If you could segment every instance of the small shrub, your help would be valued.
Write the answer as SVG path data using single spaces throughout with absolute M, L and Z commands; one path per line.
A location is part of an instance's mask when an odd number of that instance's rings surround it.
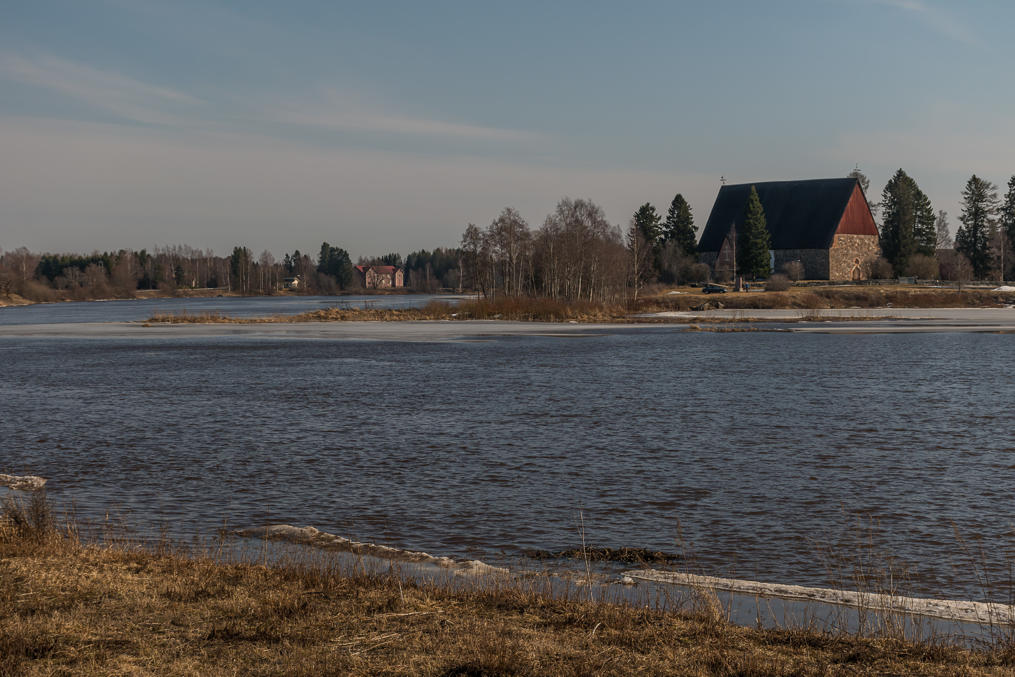
M 938 256 L 940 276 L 942 280 L 961 282 L 970 281 L 973 277 L 973 269 L 967 257 L 961 253 L 953 249 L 947 249 L 943 250 L 938 250 Z
M 805 272 L 805 268 L 801 261 L 796 260 L 788 262 L 782 267 L 783 271 L 790 280 L 797 281 L 803 279 Z
M 906 274 L 917 278 L 935 280 L 939 279 L 939 267 L 938 260 L 933 257 L 920 254 L 915 254 L 908 260 L 906 268 Z
M 709 281 L 711 270 L 707 264 L 703 263 L 696 263 L 687 268 L 687 282 L 692 283 L 704 283 Z
M 766 283 L 765 291 L 787 291 L 791 286 L 791 281 L 786 275 L 780 274 L 775 274 L 770 277 Z
M 871 264 L 870 277 L 872 279 L 891 279 L 894 275 L 894 270 L 890 262 L 885 257 L 879 257 Z

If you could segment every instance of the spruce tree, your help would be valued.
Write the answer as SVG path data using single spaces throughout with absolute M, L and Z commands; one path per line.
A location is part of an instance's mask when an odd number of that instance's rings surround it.
M 1009 180 L 1007 185 L 1008 189 L 1001 207 L 1000 214 L 1000 226 L 1007 239 L 1007 245 L 1010 250 L 1015 247 L 1015 176 L 1012 176 Z M 1010 260 L 1006 257 L 1006 267 L 1010 270 L 1015 264 L 1015 260 Z M 1011 259 L 1015 259 L 1014 255 Z M 1006 275 L 1005 279 L 1009 279 Z
M 352 280 L 353 268 L 350 257 L 347 251 L 339 247 L 332 246 L 325 242 L 321 245 L 317 269 L 319 273 L 332 276 L 336 281 L 340 288 L 344 289 L 348 287 Z
M 998 209 L 997 187 L 992 183 L 974 175 L 968 180 L 963 193 L 962 212 L 959 219 L 962 224 L 958 229 L 955 237 L 956 249 L 966 256 L 973 268 L 974 276 L 981 279 L 989 275 L 993 263 L 989 247 L 991 238 L 994 234 Z
M 764 211 L 755 187 L 752 184 L 746 206 L 737 244 L 737 264 L 739 272 L 745 276 L 756 277 L 767 277 L 770 273 L 770 235 L 768 231 Z
M 882 200 L 880 206 L 883 219 L 880 242 L 883 255 L 892 265 L 897 275 L 906 273 L 909 258 L 915 254 L 934 256 L 937 241 L 936 218 L 929 199 L 919 188 L 915 181 L 900 168 L 887 183 L 882 193 Z
M 682 195 L 678 193 L 672 201 L 663 224 L 663 242 L 675 242 L 686 256 L 697 256 L 697 236 L 691 208 Z
M 636 211 L 633 217 L 633 223 L 641 233 L 647 245 L 654 249 L 660 242 L 662 232 L 660 228 L 661 217 L 656 211 L 655 207 L 649 203 L 645 203 Z

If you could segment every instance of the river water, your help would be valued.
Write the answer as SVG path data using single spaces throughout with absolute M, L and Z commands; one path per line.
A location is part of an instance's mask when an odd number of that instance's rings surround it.
M 1009 564 L 1015 560 L 1015 456 L 1011 336 L 985 333 L 848 334 L 684 331 L 681 326 L 582 328 L 532 335 L 464 334 L 449 338 L 446 329 L 431 340 L 307 338 L 284 334 L 203 335 L 199 330 L 173 337 L 0 335 L 0 472 L 47 476 L 49 497 L 86 520 L 114 516 L 142 534 L 164 529 L 177 536 L 277 523 L 311 526 L 358 540 L 519 567 L 529 551 L 580 547 L 580 522 L 590 545 L 646 548 L 684 555 L 692 570 L 712 575 L 815 586 L 849 585 L 855 563 L 894 573 L 901 594 L 1007 601 Z M 100 303 L 0 309 L 0 325 L 143 319 L 148 314 L 111 315 Z M 247 299 L 215 299 L 223 313 L 239 314 Z

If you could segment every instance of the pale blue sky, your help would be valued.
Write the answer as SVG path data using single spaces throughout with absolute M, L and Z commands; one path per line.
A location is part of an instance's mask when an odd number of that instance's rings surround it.
M 515 206 L 535 228 L 562 196 L 592 198 L 620 225 L 646 200 L 664 212 L 675 192 L 683 192 L 703 226 L 723 175 L 733 182 L 843 176 L 858 163 L 871 179 L 874 199 L 895 169 L 903 166 L 956 225 L 963 182 L 974 172 L 1002 185 L 1015 170 L 1015 90 L 1013 86 L 1015 3 L 918 0 L 805 0 L 678 2 L 323 2 L 94 0 L 7 2 L 0 16 L 0 248 L 70 251 L 181 244 L 227 253 L 236 243 L 275 252 L 316 250 L 323 239 L 346 248 L 355 256 L 455 245 L 468 222 L 486 225 L 506 206 Z

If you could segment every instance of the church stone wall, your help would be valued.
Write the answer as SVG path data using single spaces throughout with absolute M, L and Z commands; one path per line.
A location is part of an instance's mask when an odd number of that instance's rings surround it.
M 878 237 L 874 235 L 842 234 L 836 234 L 829 255 L 828 280 L 869 280 L 872 264 L 881 254 Z
M 782 250 L 774 250 L 774 268 L 773 273 L 782 273 L 784 265 L 793 261 L 800 261 L 804 267 L 804 279 L 812 279 L 816 280 L 829 279 L 829 251 L 822 249 L 784 249 Z

